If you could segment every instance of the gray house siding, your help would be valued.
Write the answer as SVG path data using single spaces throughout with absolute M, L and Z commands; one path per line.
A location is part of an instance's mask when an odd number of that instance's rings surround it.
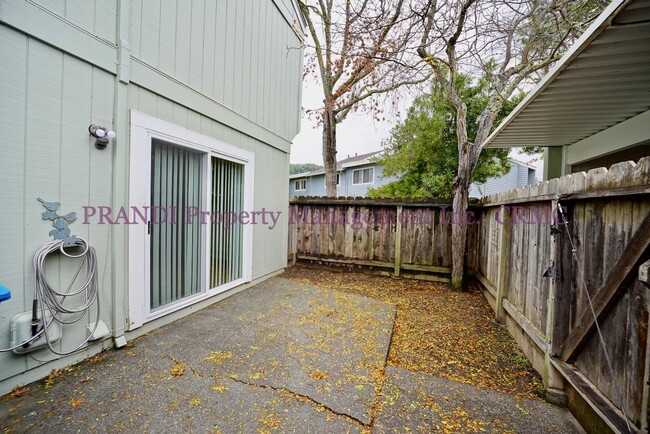
M 535 182 L 535 170 L 525 165 L 516 164 L 512 164 L 510 171 L 505 175 L 501 177 L 488 179 L 485 183 L 480 184 L 472 183 L 469 190 L 470 196 L 478 198 L 521 187 Z
M 41 219 L 42 208 L 35 198 L 60 201 L 63 212 L 77 212 L 80 219 L 70 226 L 72 233 L 88 240 L 97 250 L 102 319 L 115 337 L 124 335 L 128 325 L 128 292 L 144 290 L 128 286 L 128 226 L 83 224 L 83 205 L 128 206 L 130 149 L 129 136 L 129 110 L 135 110 L 255 153 L 254 208 L 284 211 L 274 231 L 260 226 L 254 228 L 252 261 L 253 279 L 261 278 L 286 266 L 285 256 L 276 251 L 286 251 L 286 209 L 290 142 L 299 130 L 302 53 L 298 48 L 301 39 L 289 24 L 296 21 L 291 1 L 234 0 L 214 2 L 193 1 L 99 0 L 36 1 L 0 0 L 0 58 L 4 59 L 0 72 L 0 184 L 5 212 L 0 218 L 6 242 L 13 247 L 0 251 L 0 284 L 11 289 L 12 299 L 0 305 L 0 329 L 8 330 L 12 316 L 30 310 L 34 287 L 33 252 L 49 239 L 50 225 Z M 74 355 L 61 358 L 44 349 L 23 357 L 0 352 L 0 394 L 97 352 L 113 344 L 108 339 Z M 87 129 L 92 122 L 116 130 L 117 136 L 103 152 L 96 149 Z M 86 337 L 84 322 L 64 327 L 58 350 L 68 350 Z M 73 269 L 69 260 L 53 263 L 48 269 L 48 279 L 57 283 Z M 9 333 L 0 334 L 0 348 L 9 347 Z M 164 320 L 155 320 L 147 326 L 151 329 Z M 168 317 L 189 313 L 189 308 Z
M 365 197 L 369 189 L 382 186 L 397 180 L 397 177 L 383 177 L 383 166 L 372 163 L 364 165 L 345 167 L 339 173 L 339 184 L 337 188 L 337 195 L 342 196 Z M 502 177 L 488 179 L 484 184 L 470 184 L 470 197 L 477 198 L 535 183 L 535 170 L 525 165 L 513 163 L 509 172 Z M 290 196 L 325 196 L 325 179 L 324 174 L 312 175 L 307 174 L 303 177 L 298 177 L 290 179 L 289 192 Z M 353 184 L 353 171 L 360 170 L 370 167 L 374 167 L 374 178 L 371 184 Z M 295 180 L 306 179 L 306 189 L 301 191 L 295 190 Z
M 379 187 L 394 181 L 398 178 L 388 177 L 382 178 L 383 172 L 383 166 L 370 163 L 370 164 L 348 167 L 344 167 L 339 173 L 339 183 L 337 186 L 337 195 L 342 196 L 366 197 L 368 189 Z M 325 174 L 319 174 L 317 175 L 305 175 L 305 177 L 298 177 L 290 179 L 289 188 L 289 194 L 292 196 L 323 196 L 326 194 L 325 183 Z M 373 180 L 370 184 L 354 184 L 353 173 L 356 170 L 360 170 L 371 167 L 375 170 Z M 295 180 L 306 179 L 306 190 L 295 190 Z
M 369 188 L 376 188 L 389 183 L 395 180 L 395 178 L 388 177 L 386 178 L 382 178 L 383 172 L 383 166 L 373 164 L 368 165 L 364 165 L 347 168 L 346 172 L 345 187 L 345 196 L 366 196 Z M 356 170 L 360 170 L 372 167 L 374 171 L 373 181 L 369 184 L 353 184 L 353 172 Z

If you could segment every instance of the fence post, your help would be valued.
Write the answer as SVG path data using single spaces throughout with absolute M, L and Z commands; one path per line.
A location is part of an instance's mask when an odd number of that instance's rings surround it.
M 643 386 L 641 414 L 641 432 L 649 432 L 650 424 L 650 339 L 647 339 L 646 346 L 646 359 L 644 377 Z M 650 260 L 639 266 L 639 280 L 646 290 L 646 291 L 650 291 Z M 646 308 L 650 310 L 650 298 L 646 298 Z
M 553 333 L 555 321 L 555 303 L 557 288 L 556 282 L 557 276 L 556 252 L 557 250 L 556 240 L 557 236 L 551 233 L 549 227 L 550 244 L 549 255 L 551 270 L 548 274 L 549 282 L 549 289 L 547 303 L 547 311 L 545 335 L 544 362 L 544 372 L 543 379 L 546 389 L 546 400 L 557 405 L 566 405 L 567 400 L 567 396 L 564 390 L 564 381 L 563 377 L 552 364 L 551 360 L 553 349 Z M 557 198 L 551 201 L 551 217 L 558 205 Z
M 289 238 L 288 242 L 289 258 L 292 266 L 296 265 L 297 261 L 297 242 L 298 222 L 291 222 L 291 208 L 293 207 L 297 210 L 297 204 L 290 204 L 289 220 L 288 225 Z
M 402 215 L 403 209 L 402 205 L 398 205 L 396 215 L 396 222 L 395 245 L 394 275 L 396 277 L 400 277 L 401 257 L 401 248 L 402 226 Z
M 505 298 L 507 274 L 510 257 L 511 244 L 510 241 L 510 234 L 511 230 L 506 226 L 509 221 L 506 216 L 507 210 L 507 206 L 501 206 L 501 217 L 495 220 L 495 224 L 499 224 L 498 238 L 498 251 L 499 257 L 496 287 L 495 314 L 495 319 L 501 323 L 505 322 L 505 313 L 503 305 L 504 296 Z

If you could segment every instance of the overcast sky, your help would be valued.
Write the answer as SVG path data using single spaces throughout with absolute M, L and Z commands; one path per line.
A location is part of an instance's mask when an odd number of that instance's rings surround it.
M 357 153 L 361 154 L 381 150 L 381 143 L 389 136 L 390 130 L 399 120 L 398 115 L 388 115 L 386 121 L 376 122 L 371 115 L 351 113 L 337 128 L 337 140 L 338 160 L 344 159 Z M 290 163 L 315 163 L 323 166 L 321 128 L 316 126 L 316 122 L 303 115 L 300 132 L 292 142 Z M 307 109 L 322 107 L 322 90 L 318 84 L 307 78 L 303 84 L 303 107 Z M 536 161 L 531 163 L 537 168 L 536 173 L 537 179 L 541 179 L 543 174 L 543 161 Z M 526 162 L 531 160 L 530 156 L 518 155 L 514 152 L 510 155 L 515 159 Z M 407 106 L 412 101 L 412 97 L 405 96 L 400 105 Z M 405 107 L 401 107 L 401 114 L 405 113 Z

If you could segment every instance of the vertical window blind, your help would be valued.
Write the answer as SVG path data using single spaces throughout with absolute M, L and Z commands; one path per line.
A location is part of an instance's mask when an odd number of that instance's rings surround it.
M 191 207 L 201 208 L 202 186 L 203 175 L 202 164 L 204 154 L 196 151 L 154 139 L 152 143 L 151 197 L 150 222 L 149 228 L 151 240 L 150 245 L 151 262 L 150 271 L 150 309 L 154 310 L 194 294 L 201 292 L 201 223 L 196 217 L 192 223 L 188 225 L 186 208 Z
M 243 237 L 243 229 L 239 222 L 234 222 L 234 216 L 239 216 L 243 209 L 244 185 L 244 166 L 245 165 L 216 157 L 212 157 L 211 162 L 212 169 L 211 196 L 211 211 L 221 219 L 211 226 L 210 255 L 210 287 L 213 288 L 238 279 L 242 277 Z

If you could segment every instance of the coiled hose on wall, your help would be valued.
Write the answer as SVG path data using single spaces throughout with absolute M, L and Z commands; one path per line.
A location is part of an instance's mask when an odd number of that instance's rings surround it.
M 36 251 L 33 258 L 33 263 L 35 274 L 34 309 L 39 308 L 41 313 L 42 327 L 34 332 L 31 338 L 8 349 L 0 349 L 0 352 L 10 351 L 30 343 L 38 338 L 44 333 L 49 349 L 57 355 L 68 355 L 77 351 L 88 342 L 95 331 L 99 322 L 100 314 L 100 305 L 97 276 L 97 259 L 95 250 L 85 239 L 77 237 L 76 246 L 84 248 L 83 252 L 77 255 L 71 255 L 65 251 L 63 240 L 55 240 L 47 242 Z M 97 307 L 94 327 L 87 338 L 73 349 L 66 351 L 57 351 L 50 342 L 47 330 L 53 320 L 63 325 L 78 323 L 90 309 L 94 303 Z M 72 280 L 64 292 L 57 291 L 47 279 L 45 271 L 45 263 L 48 256 L 57 251 L 69 258 L 82 258 Z M 79 275 L 84 264 L 86 265 L 86 281 L 76 289 L 72 288 Z M 66 306 L 65 302 L 67 298 L 83 294 L 83 300 L 76 306 Z M 50 314 L 50 319 L 46 321 L 46 312 Z

